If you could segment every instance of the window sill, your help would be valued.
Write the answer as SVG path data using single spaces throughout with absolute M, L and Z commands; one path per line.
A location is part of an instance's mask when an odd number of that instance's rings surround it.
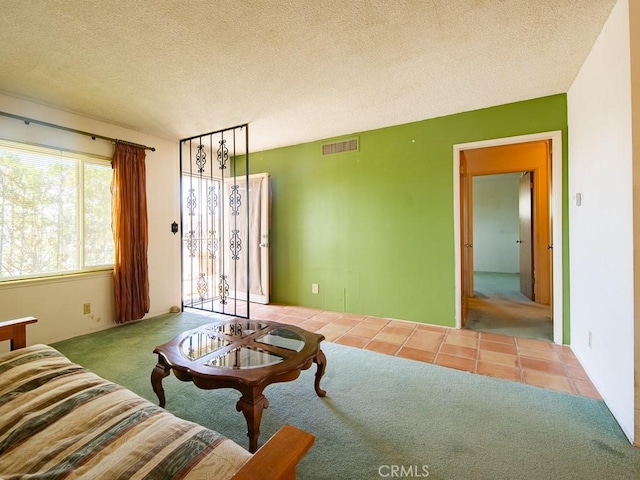
M 30 287 L 56 283 L 80 281 L 92 278 L 111 276 L 113 276 L 113 267 L 109 267 L 104 269 L 60 275 L 23 279 L 0 281 L 0 290 L 6 289 Z

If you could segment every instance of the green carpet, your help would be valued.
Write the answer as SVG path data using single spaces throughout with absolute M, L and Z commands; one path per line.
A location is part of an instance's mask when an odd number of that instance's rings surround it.
M 640 479 L 640 450 L 631 446 L 603 402 L 554 392 L 534 387 L 324 342 L 323 347 L 327 357 L 327 370 L 321 385 L 328 391 L 326 399 L 317 397 L 313 387 L 314 366 L 294 382 L 271 385 L 264 390 L 270 404 L 263 416 L 260 445 L 284 423 L 290 423 L 314 434 L 317 441 L 298 467 L 299 479 L 333 479 L 424 478 L 427 472 L 430 479 Z M 156 360 L 152 352 L 155 345 L 168 341 L 178 333 L 211 320 L 195 314 L 166 315 L 69 340 L 52 345 L 74 361 L 156 403 L 157 399 L 150 386 L 150 374 Z M 189 383 L 180 382 L 172 375 L 164 380 L 168 411 L 216 430 L 247 448 L 245 418 L 234 409 L 240 395 L 234 390 L 201 391 Z

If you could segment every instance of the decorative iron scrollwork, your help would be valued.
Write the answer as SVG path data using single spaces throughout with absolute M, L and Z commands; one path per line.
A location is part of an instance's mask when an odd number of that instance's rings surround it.
M 232 253 L 232 260 L 239 260 L 239 253 L 242 248 L 242 241 L 239 234 L 240 233 L 238 229 L 233 229 L 232 234 L 230 240 L 230 249 Z
M 209 258 L 214 259 L 218 258 L 216 254 L 219 247 L 219 242 L 217 236 L 217 232 L 209 230 L 208 234 L 207 243 L 207 249 L 209 256 Z
M 229 334 L 232 336 L 236 336 L 241 337 L 243 333 L 243 325 L 240 323 L 229 324 Z
M 242 198 L 239 189 L 239 185 L 236 184 L 231 187 L 232 192 L 229 197 L 229 204 L 231 208 L 231 215 L 235 216 L 239 215 L 239 209 L 242 203 Z
M 194 216 L 197 203 L 197 200 L 195 194 L 195 190 L 194 188 L 190 188 L 189 190 L 188 188 L 187 207 L 189 217 L 190 216 Z
M 197 284 L 197 289 L 199 296 L 200 300 L 204 300 L 206 299 L 206 295 L 208 292 L 208 288 L 207 275 L 204 271 L 203 272 L 199 274 L 199 276 Z
M 249 206 L 248 177 L 248 156 L 240 153 L 248 151 L 248 133 L 243 125 L 238 131 L 236 127 L 181 140 L 180 147 L 182 172 L 180 179 L 182 210 L 183 219 L 177 221 L 184 261 L 182 267 L 183 305 L 207 310 L 223 312 L 235 303 L 236 275 L 244 274 L 245 268 L 236 268 L 236 262 L 245 261 L 250 245 L 245 226 Z M 239 327 L 238 334 L 246 334 L 248 326 L 244 323 L 245 333 Z M 230 293 L 233 282 L 234 296 Z M 243 197 L 247 194 L 247 203 Z M 267 239 L 260 239 L 265 244 Z M 194 354 L 199 353 L 196 347 Z
M 217 151 L 217 158 L 219 165 L 219 169 L 222 170 L 226 169 L 226 164 L 228 160 L 228 149 L 226 146 L 226 141 L 227 140 L 223 139 L 219 141 L 219 147 Z
M 207 204 L 209 215 L 214 216 L 216 215 L 216 209 L 218 206 L 218 197 L 215 186 L 211 185 L 208 189 Z
M 227 281 L 227 275 L 220 275 L 220 282 L 218 287 L 220 299 L 220 303 L 224 305 L 228 304 L 227 303 L 227 299 L 229 295 L 229 285 Z
M 195 230 L 191 230 L 186 233 L 184 242 L 188 252 L 189 252 L 189 257 L 194 258 L 198 249 L 198 243 L 195 237 Z
M 203 174 L 204 170 L 204 165 L 205 165 L 207 161 L 206 157 L 206 153 L 203 148 L 205 148 L 203 144 L 201 144 L 197 147 L 198 149 L 196 156 L 196 164 L 198 167 L 198 172 Z

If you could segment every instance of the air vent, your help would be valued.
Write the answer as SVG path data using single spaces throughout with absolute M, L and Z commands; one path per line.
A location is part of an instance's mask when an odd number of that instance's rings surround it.
M 346 152 L 354 151 L 358 151 L 359 145 L 358 138 L 350 139 L 332 143 L 322 145 L 322 155 L 329 155 Z

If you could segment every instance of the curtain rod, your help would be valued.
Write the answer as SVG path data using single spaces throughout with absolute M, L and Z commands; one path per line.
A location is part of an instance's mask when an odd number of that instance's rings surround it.
M 23 121 L 27 126 L 31 123 L 66 131 L 91 137 L 94 141 L 97 138 L 115 143 L 119 141 L 131 145 L 138 146 L 147 150 L 156 151 L 155 147 L 151 147 L 121 140 L 75 129 L 54 124 L 34 119 L 0 111 L 0 115 L 14 119 Z

